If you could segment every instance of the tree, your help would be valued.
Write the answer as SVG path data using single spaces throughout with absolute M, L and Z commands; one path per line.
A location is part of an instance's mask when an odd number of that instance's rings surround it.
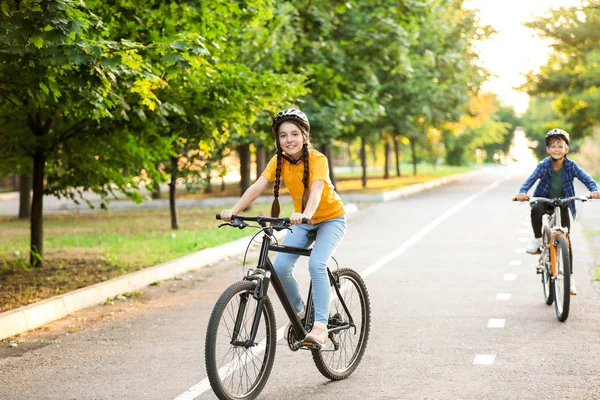
M 528 74 L 524 87 L 531 96 L 547 95 L 556 97 L 552 105 L 559 117 L 563 122 L 561 126 L 570 132 L 575 140 L 591 134 L 593 126 L 598 123 L 600 112 L 600 45 L 600 0 L 583 0 L 581 6 L 560 8 L 551 11 L 525 25 L 536 31 L 542 37 L 550 39 L 554 42 L 551 54 L 546 65 L 541 67 L 539 73 L 532 72 Z
M 164 85 L 164 81 L 152 73 L 150 67 L 142 58 L 143 46 L 129 41 L 108 41 L 101 38 L 104 31 L 100 20 L 86 9 L 82 2 L 70 0 L 27 0 L 2 3 L 2 19 L 0 39 L 0 118 L 3 128 L 0 134 L 0 147 L 32 159 L 33 194 L 31 210 L 31 265 L 41 265 L 43 254 L 43 194 L 76 197 L 70 189 L 92 190 L 106 196 L 115 188 L 135 197 L 136 181 L 130 176 L 124 175 L 122 171 L 142 167 L 146 160 L 144 147 L 160 148 L 161 143 L 151 132 L 135 136 L 128 130 L 111 131 L 110 127 L 122 124 L 144 110 L 155 110 L 160 104 L 154 91 Z

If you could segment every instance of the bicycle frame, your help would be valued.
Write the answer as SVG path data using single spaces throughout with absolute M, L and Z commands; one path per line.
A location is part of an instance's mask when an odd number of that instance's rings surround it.
M 556 252 L 557 236 L 563 236 L 568 246 L 570 240 L 568 232 L 566 228 L 562 226 L 560 204 L 554 204 L 552 216 L 550 218 L 549 224 L 550 234 L 549 243 L 549 247 L 551 266 L 551 272 L 553 278 L 557 278 L 558 275 L 556 265 L 557 265 L 556 258 Z
M 242 299 L 236 320 L 232 344 L 250 347 L 254 345 L 257 327 L 259 326 L 264 296 L 272 285 L 295 331 L 303 337 L 307 336 L 308 320 L 303 324 L 288 296 L 279 277 L 276 272 L 268 255 L 270 251 L 293 254 L 301 256 L 310 256 L 313 250 L 276 244 L 273 244 L 273 227 L 263 227 L 262 231 L 264 232 L 256 271 L 251 269 L 243 279 L 257 282 L 253 296 L 258 302 L 249 340 L 239 344 L 235 339 L 245 311 L 246 299 Z M 344 309 L 348 316 L 349 323 L 329 329 L 329 334 L 356 326 L 340 292 L 340 286 L 328 267 L 327 269 L 330 282 L 335 282 L 334 287 Z M 307 300 L 307 316 L 311 314 L 312 285 L 310 285 Z M 307 342 L 303 344 L 313 344 Z

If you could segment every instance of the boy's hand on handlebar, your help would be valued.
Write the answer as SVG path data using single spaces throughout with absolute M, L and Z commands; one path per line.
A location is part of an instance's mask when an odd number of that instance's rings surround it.
M 220 216 L 221 220 L 228 222 L 230 222 L 235 214 L 234 213 L 232 210 L 223 210 L 222 212 L 221 210 Z
M 518 201 L 527 201 L 529 200 L 529 196 L 525 193 L 518 193 L 513 199 L 513 200 Z
M 600 199 L 600 191 L 597 191 L 590 193 L 590 198 L 593 199 Z
M 292 214 L 290 218 L 290 223 L 293 225 L 299 225 L 303 223 L 303 219 L 307 219 L 309 218 L 305 215 L 304 214 L 295 212 L 295 213 Z

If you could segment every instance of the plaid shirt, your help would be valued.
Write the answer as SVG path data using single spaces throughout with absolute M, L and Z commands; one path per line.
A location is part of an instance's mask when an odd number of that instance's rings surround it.
M 598 187 L 595 181 L 573 161 L 565 157 L 564 160 L 564 167 L 562 175 L 562 179 L 565 197 L 570 197 L 575 196 L 574 181 L 575 176 L 592 192 L 598 191 Z M 547 197 L 551 182 L 552 173 L 551 158 L 547 157 L 539 163 L 534 171 L 529 178 L 525 181 L 520 189 L 519 193 L 526 193 L 539 178 L 540 181 L 534 192 L 533 197 Z M 576 211 L 575 202 L 570 202 L 569 206 L 574 219 L 576 216 Z

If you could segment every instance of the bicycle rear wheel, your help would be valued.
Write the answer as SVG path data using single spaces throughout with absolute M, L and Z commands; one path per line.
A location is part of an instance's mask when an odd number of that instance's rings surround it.
M 260 392 L 266 383 L 272 369 L 276 347 L 276 327 L 275 316 L 272 304 L 268 296 L 263 297 L 263 303 L 259 310 L 259 303 L 253 296 L 256 283 L 247 281 L 242 281 L 234 284 L 224 291 L 216 303 L 213 310 L 208 324 L 205 347 L 205 359 L 207 374 L 213 391 L 219 399 L 228 400 L 254 399 Z M 250 337 L 253 323 L 257 312 L 261 314 L 260 322 L 257 327 L 256 339 L 250 344 Z
M 332 288 L 328 327 L 330 330 L 339 327 L 348 327 L 336 332 L 329 332 L 329 341 L 320 349 L 311 349 L 313 359 L 319 371 L 327 378 L 333 380 L 341 380 L 346 378 L 357 368 L 365 351 L 370 330 L 371 313 L 369 296 L 364 282 L 358 273 L 350 269 L 342 269 L 333 272 L 334 278 L 339 281 L 339 289 L 341 297 L 337 295 L 332 282 Z M 349 326 L 351 315 L 353 327 Z M 343 307 L 345 303 L 347 310 Z
M 566 321 L 569 315 L 570 299 L 570 265 L 569 250 L 567 242 L 563 235 L 558 235 L 556 239 L 557 241 L 555 247 L 555 264 L 556 276 L 554 279 L 554 286 L 555 308 L 557 319 L 562 322 Z

